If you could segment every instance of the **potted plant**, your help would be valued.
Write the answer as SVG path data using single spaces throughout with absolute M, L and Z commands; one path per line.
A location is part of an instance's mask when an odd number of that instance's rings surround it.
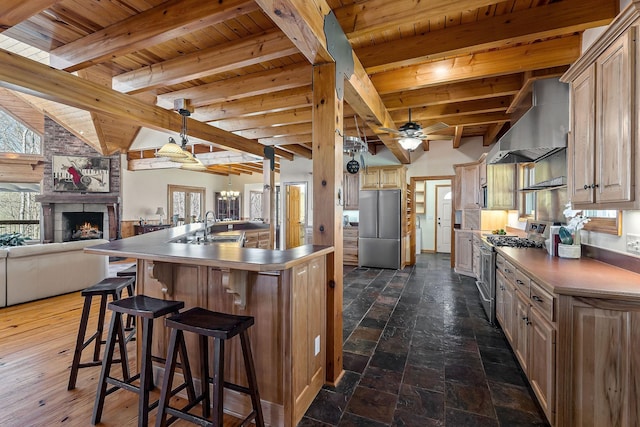
M 13 233 L 6 233 L 0 234 L 0 247 L 9 246 L 20 246 L 25 245 L 25 242 L 27 239 L 22 233 L 17 232 Z

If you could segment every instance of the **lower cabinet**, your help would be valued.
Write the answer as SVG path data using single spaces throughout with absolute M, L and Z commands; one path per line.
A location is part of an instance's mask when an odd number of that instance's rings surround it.
M 258 248 L 269 249 L 269 231 L 263 231 L 253 230 L 244 232 L 245 238 L 244 247 L 251 248 Z
M 455 272 L 457 273 L 475 277 L 473 269 L 473 238 L 472 240 L 473 231 L 457 230 L 455 232 Z
M 640 358 L 637 347 L 640 342 L 640 304 L 636 301 L 612 300 L 566 296 L 559 296 L 559 322 L 564 326 L 559 330 L 558 343 L 558 398 L 557 426 L 637 426 L 640 420 Z
M 358 227 L 343 227 L 343 264 L 348 265 L 358 265 Z
M 556 376 L 556 316 L 557 297 L 544 289 L 523 271 L 517 268 L 498 253 L 496 264 L 496 317 L 517 359 L 526 375 L 535 394 L 550 424 L 555 426 Z M 566 425 L 584 425 L 579 423 Z

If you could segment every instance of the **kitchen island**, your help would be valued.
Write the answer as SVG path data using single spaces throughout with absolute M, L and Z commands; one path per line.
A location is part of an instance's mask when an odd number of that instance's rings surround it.
M 253 316 L 256 323 L 249 330 L 262 405 L 266 423 L 277 426 L 296 426 L 324 383 L 326 363 L 326 255 L 333 251 L 332 247 L 308 245 L 288 250 L 273 250 L 241 247 L 224 240 L 219 245 L 211 238 L 208 244 L 187 243 L 187 237 L 203 232 L 204 224 L 189 224 L 91 247 L 86 252 L 97 254 L 133 258 L 137 260 L 137 293 L 159 298 L 184 301 L 186 309 L 197 306 L 225 313 Z M 225 347 L 225 380 L 247 386 L 239 340 L 231 340 Z M 225 394 L 225 412 L 238 415 L 246 414 L 252 409 L 248 396 L 226 389 Z M 251 223 L 223 222 L 209 228 L 213 235 L 233 235 L 254 228 Z M 158 326 L 154 330 L 152 355 L 164 358 L 168 344 L 168 329 Z M 196 336 L 186 335 L 191 366 L 199 366 Z M 154 366 L 155 375 L 162 375 L 162 363 Z

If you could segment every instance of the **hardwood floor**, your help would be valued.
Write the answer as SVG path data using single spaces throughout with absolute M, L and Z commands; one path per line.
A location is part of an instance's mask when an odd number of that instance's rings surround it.
M 79 292 L 0 309 L 0 427 L 52 426 L 58 425 L 71 426 L 90 426 L 97 384 L 100 372 L 100 367 L 84 368 L 79 370 L 76 390 L 68 391 L 67 386 L 83 301 Z M 120 390 L 106 397 L 101 426 L 137 426 L 137 397 L 131 392 Z M 98 311 L 96 300 L 93 309 L 88 331 L 94 331 Z M 234 427 L 240 425 L 240 420 L 225 416 L 225 427 Z M 129 344 L 130 364 L 135 365 L 135 342 Z M 91 351 L 88 347 L 83 354 L 83 360 L 89 360 Z M 194 425 L 183 421 L 177 421 L 174 426 L 190 426 Z M 156 410 L 152 410 L 149 425 L 154 424 Z M 159 392 L 156 388 L 152 393 L 152 400 L 157 399 Z

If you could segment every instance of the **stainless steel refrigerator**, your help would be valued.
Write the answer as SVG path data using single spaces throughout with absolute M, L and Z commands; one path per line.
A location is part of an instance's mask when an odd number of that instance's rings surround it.
M 360 266 L 396 269 L 400 269 L 401 257 L 401 190 L 368 190 L 359 192 L 359 239 L 358 243 L 359 247 L 358 258 Z

